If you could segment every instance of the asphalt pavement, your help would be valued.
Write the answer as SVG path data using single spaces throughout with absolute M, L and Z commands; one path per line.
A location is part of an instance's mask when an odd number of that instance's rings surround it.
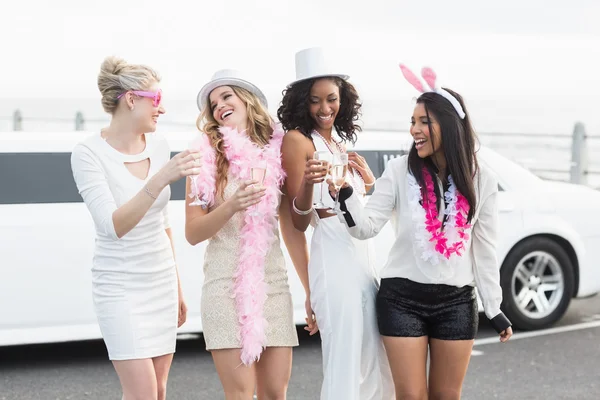
M 512 340 L 504 344 L 498 342 L 495 333 L 483 317 L 463 390 L 463 400 L 511 399 L 557 399 L 600 400 L 600 295 L 592 298 L 573 301 L 565 317 L 551 329 L 533 332 L 516 332 Z M 118 379 L 109 361 L 102 340 L 70 343 L 8 347 L 0 348 L 0 400 L 104 400 L 121 398 Z M 223 399 L 220 384 L 209 353 L 205 349 L 202 337 L 189 337 L 178 341 L 178 347 L 169 378 L 168 399 L 179 400 L 204 400 Z M 299 328 L 301 343 L 294 353 L 294 363 L 288 395 L 289 400 L 317 400 L 322 379 L 321 370 L 320 338 L 309 337 Z

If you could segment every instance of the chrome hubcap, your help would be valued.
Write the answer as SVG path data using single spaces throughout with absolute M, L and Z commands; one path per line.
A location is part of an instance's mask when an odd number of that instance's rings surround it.
M 514 302 L 522 313 L 526 316 L 533 319 L 541 319 L 551 314 L 558 306 L 562 298 L 564 291 L 564 278 L 560 265 L 554 256 L 544 251 L 536 251 L 528 254 L 520 260 L 513 273 L 511 284 L 511 290 Z

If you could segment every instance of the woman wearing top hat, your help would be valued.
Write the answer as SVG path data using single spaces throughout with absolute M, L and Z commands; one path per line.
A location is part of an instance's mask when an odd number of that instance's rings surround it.
M 186 189 L 189 200 L 186 205 L 186 238 L 193 246 L 208 239 L 205 255 L 201 310 L 206 349 L 211 352 L 227 399 L 252 399 L 255 389 L 259 399 L 285 399 L 289 379 L 291 375 L 292 347 L 299 345 L 293 317 L 293 308 L 285 263 L 279 240 L 278 214 L 290 214 L 286 206 L 280 208 L 281 188 L 284 178 L 280 152 L 284 133 L 281 127 L 273 122 L 267 111 L 267 101 L 261 90 L 232 70 L 221 70 L 199 92 L 197 100 L 200 111 L 198 126 L 202 132 L 191 147 L 199 149 L 203 173 L 189 180 Z
M 306 293 L 317 321 L 308 315 L 308 329 L 314 334 L 318 328 L 321 334 L 324 378 L 320 399 L 368 400 L 393 398 L 394 392 L 389 366 L 377 327 L 375 308 L 375 298 L 378 285 L 372 265 L 372 255 L 368 242 L 361 242 L 353 239 L 331 211 L 334 205 L 324 182 L 331 161 L 339 154 L 345 154 L 345 142 L 355 142 L 360 127 L 356 123 L 361 107 L 357 92 L 346 76 L 330 69 L 321 48 L 310 48 L 296 53 L 296 80 L 286 88 L 277 116 L 287 131 L 282 147 L 283 163 L 287 176 L 284 190 L 291 204 L 293 225 L 300 231 L 305 231 L 310 224 L 314 227 L 309 261 L 305 252 L 306 269 L 303 274 L 308 276 L 309 289 Z M 347 157 L 349 169 L 347 177 L 355 187 L 361 188 L 363 197 L 375 180 L 364 159 L 356 153 L 349 153 Z

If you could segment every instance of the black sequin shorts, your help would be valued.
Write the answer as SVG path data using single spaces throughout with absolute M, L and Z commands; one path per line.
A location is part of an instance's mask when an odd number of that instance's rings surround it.
M 417 337 L 426 336 L 437 339 L 446 340 L 467 340 L 474 339 L 477 333 L 479 318 L 475 288 L 471 286 L 458 287 L 441 284 L 422 284 L 403 278 L 383 278 L 376 300 L 377 317 L 380 334 L 384 336 L 401 337 Z

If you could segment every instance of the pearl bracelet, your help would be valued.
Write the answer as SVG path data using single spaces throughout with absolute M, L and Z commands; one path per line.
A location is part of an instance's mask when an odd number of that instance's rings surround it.
M 313 211 L 313 207 L 305 211 L 301 210 L 298 209 L 296 205 L 296 198 L 294 198 L 292 204 L 294 212 L 299 215 L 304 216 L 309 214 Z

